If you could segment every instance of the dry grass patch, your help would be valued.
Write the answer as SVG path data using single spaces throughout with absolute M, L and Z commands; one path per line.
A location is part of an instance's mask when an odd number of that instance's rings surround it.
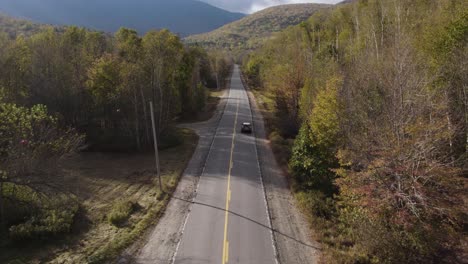
M 0 263 L 102 263 L 113 259 L 124 249 L 140 237 L 149 226 L 154 225 L 162 214 L 169 199 L 167 194 L 160 191 L 155 176 L 154 155 L 150 153 L 84 153 L 67 161 L 63 168 L 66 187 L 81 203 L 80 211 L 70 234 L 66 236 L 51 242 L 27 245 L 14 245 L 0 249 Z M 198 137 L 192 131 L 185 129 L 177 129 L 177 133 L 183 139 L 181 144 L 175 147 L 162 150 L 160 154 L 161 171 L 164 190 L 169 193 L 173 192 L 181 176 L 197 145 Z

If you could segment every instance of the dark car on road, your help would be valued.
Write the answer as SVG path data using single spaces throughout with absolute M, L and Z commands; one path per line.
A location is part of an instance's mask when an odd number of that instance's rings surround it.
M 242 122 L 241 131 L 243 133 L 252 133 L 252 127 L 251 123 L 245 122 L 243 124 Z

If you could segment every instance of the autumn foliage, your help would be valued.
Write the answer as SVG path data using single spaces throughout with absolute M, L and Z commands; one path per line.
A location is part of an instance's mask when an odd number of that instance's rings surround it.
M 468 162 L 468 100 L 467 93 L 468 15 L 465 1 L 449 0 L 440 1 L 360 0 L 316 13 L 307 22 L 279 34 L 259 51 L 248 58 L 244 68 L 252 83 L 262 88 L 264 92 L 273 93 L 285 100 L 289 109 L 295 108 L 295 97 L 299 102 L 299 111 L 293 112 L 290 120 L 298 120 L 301 128 L 296 138 L 289 164 L 294 178 L 294 188 L 301 202 L 315 223 L 325 227 L 321 239 L 328 248 L 325 258 L 328 262 L 359 263 L 462 263 L 463 246 L 466 241 L 466 177 Z

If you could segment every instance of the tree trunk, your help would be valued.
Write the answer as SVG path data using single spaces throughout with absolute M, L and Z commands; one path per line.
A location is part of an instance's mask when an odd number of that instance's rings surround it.
M 320 37 L 321 32 L 322 31 L 318 30 L 318 44 L 319 54 L 321 51 L 321 35 Z
M 449 107 L 450 103 L 450 99 L 446 90 L 444 93 L 447 104 L 446 116 L 447 122 L 447 126 L 449 133 L 449 142 L 450 156 L 452 164 L 452 166 L 455 161 L 455 160 L 453 148 L 453 135 L 452 122 L 450 116 Z
M 463 88 L 463 96 L 464 114 L 464 120 L 465 138 L 465 153 L 467 153 L 468 155 L 468 92 L 467 85 L 463 85 L 462 90 Z
M 215 55 L 215 74 L 216 80 L 217 90 L 220 90 L 221 89 L 219 79 L 219 68 L 217 55 Z
M 158 70 L 158 80 L 157 80 L 159 95 L 159 117 L 158 124 L 157 133 L 158 137 L 161 131 L 163 118 L 163 109 L 164 111 L 163 104 L 163 93 L 162 89 L 161 80 L 162 72 L 161 74 L 162 68 L 162 66 L 160 66 L 160 68 Z
M 140 86 L 140 93 L 142 101 L 143 112 L 144 116 L 144 120 L 146 135 L 146 141 L 147 143 L 151 142 L 150 139 L 150 133 L 147 118 L 148 117 L 146 107 L 146 102 L 143 90 Z
M 376 53 L 377 60 L 379 60 L 379 50 L 378 43 L 376 35 L 376 30 L 374 25 L 372 22 L 372 31 L 374 42 Z
M 380 3 L 381 5 L 381 17 L 380 21 L 381 29 L 381 46 L 383 49 L 384 43 L 384 30 L 385 32 L 384 26 L 385 12 L 384 7 L 382 2 Z
M 5 216 L 4 205 L 3 188 L 3 181 L 0 181 L 0 233 L 4 232 L 6 229 Z
M 139 125 L 138 106 L 138 98 L 136 89 L 134 89 L 134 102 L 135 120 L 135 137 L 138 151 L 139 150 L 141 150 L 140 134 L 139 129 Z

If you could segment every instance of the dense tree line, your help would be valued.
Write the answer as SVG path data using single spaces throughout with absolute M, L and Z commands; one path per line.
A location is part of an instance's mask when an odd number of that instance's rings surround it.
M 62 158 L 75 151 L 85 143 L 97 150 L 108 149 L 138 150 L 150 147 L 152 143 L 149 101 L 153 101 L 157 131 L 163 146 L 177 143 L 176 133 L 171 130 L 179 117 L 189 117 L 204 109 L 209 87 L 214 88 L 224 84 L 223 80 L 227 78 L 229 63 L 219 56 L 210 56 L 200 48 L 186 48 L 178 37 L 167 30 L 152 31 L 141 37 L 134 30 L 122 28 L 113 36 L 76 27 L 70 27 L 58 30 L 51 27 L 29 36 L 0 33 L 0 206 L 1 234 L 8 229 L 11 238 L 25 239 L 32 237 L 44 237 L 69 230 L 78 207 L 61 184 L 63 176 L 58 170 L 58 164 Z
M 332 262 L 359 263 L 460 263 L 466 236 L 466 180 L 468 164 L 468 14 L 465 1 L 453 0 L 428 1 L 376 0 L 361 0 L 316 13 L 309 20 L 278 35 L 245 61 L 244 70 L 251 84 L 273 95 L 278 116 L 288 122 L 278 122 L 277 127 L 283 137 L 296 138 L 288 166 L 294 178 L 294 187 L 301 202 L 309 211 L 315 223 L 325 228 L 322 239 L 328 247 Z
M 198 48 L 186 48 L 177 36 L 166 30 L 149 32 L 141 38 L 134 30 L 122 28 L 113 37 L 79 28 L 69 27 L 62 33 L 57 32 L 52 28 L 27 38 L 21 37 L 10 39 L 4 34 L 0 39 L 1 52 L 0 57 L 0 84 L 5 101 L 27 106 L 42 104 L 47 106 L 49 111 L 60 115 L 59 121 L 66 125 L 74 127 L 86 133 L 90 142 L 111 141 L 124 138 L 134 146 L 140 148 L 149 141 L 149 115 L 148 102 L 153 101 L 155 105 L 158 133 L 164 133 L 177 117 L 193 113 L 203 108 L 207 95 L 206 86 L 216 87 L 215 74 L 212 74 L 211 59 L 204 51 Z
M 31 35 L 37 33 L 42 30 L 46 27 L 45 25 L 37 24 L 34 23 L 29 21 L 16 19 L 5 15 L 4 14 L 0 14 L 0 25 L 1 31 L 8 34 L 9 36 L 13 38 L 19 35 Z

